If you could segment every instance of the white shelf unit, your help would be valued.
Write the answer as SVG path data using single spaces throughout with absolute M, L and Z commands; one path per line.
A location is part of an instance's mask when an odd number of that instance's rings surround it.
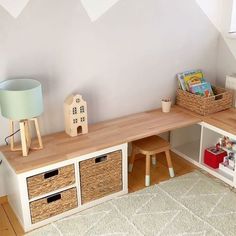
M 71 159 L 53 164 L 48 166 L 17 174 L 15 172 L 9 164 L 6 158 L 0 152 L 0 156 L 3 160 L 4 167 L 5 171 L 5 175 L 7 182 L 6 186 L 8 198 L 9 203 L 15 214 L 18 220 L 22 226 L 25 232 L 27 232 L 45 225 L 65 217 L 79 212 L 83 210 L 128 193 L 127 160 L 127 143 L 122 144 L 108 148 Z M 119 150 L 122 152 L 122 189 L 118 192 L 113 193 L 89 202 L 82 204 L 81 197 L 81 192 L 80 171 L 79 164 L 81 161 L 88 160 L 92 158 L 101 156 Z M 48 172 L 71 164 L 75 165 L 74 166 L 75 172 L 75 183 L 62 188 L 58 188 L 57 190 L 46 193 L 30 199 L 28 192 L 27 178 L 40 174 L 43 174 Z M 75 188 L 77 191 L 77 198 L 78 206 L 74 208 L 45 219 L 35 223 L 32 223 L 30 203 L 44 198 L 53 196 L 71 188 Z
M 203 169 L 208 172 L 212 175 L 220 179 L 230 185 L 236 187 L 235 171 L 233 176 L 228 174 L 221 170 L 212 168 L 204 163 L 204 153 L 205 149 L 216 145 L 220 137 L 226 136 L 236 140 L 236 137 L 230 133 L 208 124 L 209 123 L 202 122 L 197 125 L 194 125 L 187 127 L 175 130 L 171 132 L 170 140 L 172 148 L 172 151 L 179 155 L 188 161 Z

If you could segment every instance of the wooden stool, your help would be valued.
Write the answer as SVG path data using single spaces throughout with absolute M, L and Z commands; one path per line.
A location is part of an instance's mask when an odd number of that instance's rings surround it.
M 155 166 L 156 162 L 156 154 L 163 152 L 165 152 L 166 157 L 169 170 L 170 177 L 174 177 L 174 172 L 171 159 L 170 152 L 170 143 L 163 139 L 158 136 L 152 136 L 147 138 L 142 139 L 132 142 L 132 152 L 129 165 L 129 172 L 132 172 L 133 164 L 135 159 L 135 155 L 139 153 L 146 155 L 146 171 L 145 182 L 145 186 L 150 186 L 150 166 L 151 156 L 152 158 L 152 162 Z

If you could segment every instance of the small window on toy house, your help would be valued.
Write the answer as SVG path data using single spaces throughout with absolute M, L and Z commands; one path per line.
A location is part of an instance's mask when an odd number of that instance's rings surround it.
M 75 124 L 78 123 L 78 119 L 73 119 L 73 123 Z
M 81 117 L 81 122 L 84 122 L 85 121 L 85 117 Z
M 75 106 L 73 109 L 73 114 L 77 114 L 77 108 Z
M 80 99 L 78 97 L 76 100 L 76 103 L 79 103 L 80 101 Z
M 84 113 L 84 106 L 81 106 L 80 109 L 80 113 Z

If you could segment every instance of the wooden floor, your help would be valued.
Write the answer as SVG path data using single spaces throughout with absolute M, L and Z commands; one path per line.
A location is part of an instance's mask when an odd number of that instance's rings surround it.
M 5 198 L 0 198 L 0 236 L 16 236 L 24 235 L 23 230 L 20 225 L 15 216 L 8 203 L 7 202 L 7 198 L 3 197 Z M 133 170 L 131 174 L 129 174 L 129 192 L 132 192 L 140 190 L 144 188 L 145 164 L 145 157 L 141 155 L 137 157 L 137 158 L 134 164 Z M 160 154 L 157 159 L 157 165 L 151 167 L 151 185 L 170 179 L 166 161 L 164 155 Z M 171 153 L 174 168 L 176 176 L 180 176 L 185 174 L 191 172 L 197 168 L 175 154 Z
M 0 236 L 18 236 L 24 235 L 24 232 L 17 219 L 9 205 L 6 197 L 2 197 L 4 198 L 0 198 Z
M 129 192 L 132 192 L 140 190 L 144 188 L 145 180 L 145 156 L 140 154 L 139 156 L 138 154 L 134 164 L 132 173 L 129 173 Z M 157 162 L 156 166 L 151 165 L 151 185 L 157 184 L 160 182 L 170 179 L 169 172 L 167 165 L 166 159 L 164 154 L 158 154 Z M 176 153 L 171 152 L 172 161 L 175 173 L 175 176 L 180 176 L 191 172 L 198 168 L 197 167 L 186 161 L 182 158 L 175 154 Z

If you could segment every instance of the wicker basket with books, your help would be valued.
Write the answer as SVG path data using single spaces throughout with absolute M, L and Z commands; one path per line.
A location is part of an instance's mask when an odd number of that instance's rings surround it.
M 217 112 L 228 109 L 232 107 L 233 99 L 233 95 L 232 91 L 227 90 L 223 88 L 213 86 L 204 79 L 203 74 L 200 70 L 193 70 L 195 71 L 190 71 L 178 74 L 177 76 L 179 84 L 179 88 L 177 91 L 177 96 L 176 101 L 177 105 L 181 106 L 196 113 L 205 116 Z

